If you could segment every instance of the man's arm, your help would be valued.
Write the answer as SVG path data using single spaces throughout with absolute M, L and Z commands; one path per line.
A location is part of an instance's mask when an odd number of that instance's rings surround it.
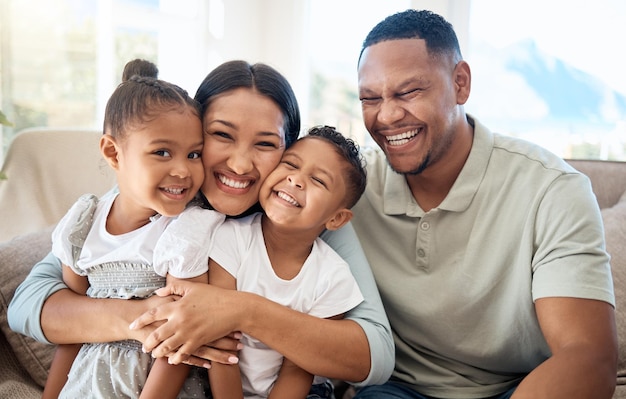
M 511 399 L 556 399 L 561 398 L 574 399 L 579 398 L 610 399 L 615 391 L 617 363 L 617 342 L 614 309 L 609 303 L 595 300 L 559 297 L 537 299 L 535 306 L 542 331 L 552 352 L 552 356 L 533 371 L 522 381 Z

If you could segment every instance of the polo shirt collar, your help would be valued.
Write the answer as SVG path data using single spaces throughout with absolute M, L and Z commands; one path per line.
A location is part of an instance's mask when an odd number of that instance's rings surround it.
M 462 212 L 469 207 L 485 175 L 494 144 L 493 134 L 483 125 L 467 113 L 468 122 L 474 127 L 473 144 L 466 162 L 447 196 L 436 209 L 457 212 Z M 383 201 L 383 208 L 386 215 L 398 215 L 405 214 L 412 217 L 421 217 L 424 213 L 413 197 L 404 176 L 395 172 L 388 164 L 386 171 Z

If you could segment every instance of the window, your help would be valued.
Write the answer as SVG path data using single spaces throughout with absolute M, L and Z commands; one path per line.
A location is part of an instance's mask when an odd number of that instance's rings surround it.
M 105 105 L 109 96 L 121 79 L 121 73 L 126 62 L 137 57 L 154 61 L 159 67 L 160 77 L 177 83 L 193 95 L 200 79 L 208 71 L 206 49 L 213 35 L 204 33 L 207 2 L 199 0 L 95 0 L 91 1 L 69 0 L 0 0 L 0 81 L 2 85 L 0 107 L 15 127 L 2 129 L 4 146 L 8 144 L 14 134 L 25 128 L 39 126 L 101 129 Z
M 626 81 L 623 77 L 622 56 L 619 40 L 626 36 L 626 3 L 620 0 L 599 0 L 592 3 L 584 1 L 556 1 L 528 0 L 522 1 L 472 0 L 469 28 L 469 47 L 466 55 L 473 72 L 472 94 L 466 108 L 493 130 L 534 141 L 563 157 L 580 158 L 626 160 Z
M 121 77 L 122 66 L 132 58 L 145 58 L 157 63 L 162 78 L 180 85 L 193 95 L 198 85 L 209 70 L 228 58 L 267 62 L 285 74 L 294 87 L 302 108 L 304 129 L 317 124 L 330 124 L 364 144 L 370 139 L 363 125 L 356 87 L 356 64 L 361 44 L 368 31 L 385 16 L 412 7 L 426 7 L 445 16 L 455 26 L 465 59 L 469 62 L 473 72 L 472 93 L 465 109 L 493 130 L 534 141 L 564 157 L 626 160 L 626 80 L 622 79 L 619 39 L 626 36 L 626 2 L 619 0 L 596 0 L 593 4 L 580 0 L 522 0 L 502 2 L 495 0 L 301 0 L 107 0 L 0 0 L 0 108 L 16 126 L 0 129 L 5 147 L 15 133 L 30 126 L 72 127 L 100 129 L 105 103 Z
M 310 118 L 315 123 L 334 123 L 342 132 L 353 135 L 362 143 L 369 140 L 361 121 L 356 86 L 356 62 L 362 41 L 370 29 L 386 15 L 411 7 L 430 6 L 444 8 L 434 11 L 442 14 L 455 26 L 464 58 L 469 62 L 472 72 L 472 92 L 465 109 L 494 131 L 523 138 L 537 143 L 563 157 L 576 158 L 626 160 L 626 81 L 623 77 L 619 39 L 626 36 L 626 2 L 619 0 L 599 0 L 592 3 L 583 1 L 555 0 L 547 2 L 540 0 L 509 1 L 483 0 L 437 2 L 395 1 L 383 2 L 315 0 L 311 2 L 312 72 Z M 333 27 L 345 25 L 348 19 L 350 28 L 340 34 Z M 332 28 L 315 29 L 321 25 Z

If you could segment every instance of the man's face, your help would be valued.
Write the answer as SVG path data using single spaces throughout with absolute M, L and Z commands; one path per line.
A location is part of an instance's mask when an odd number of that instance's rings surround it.
M 417 174 L 442 158 L 446 153 L 454 137 L 455 131 L 453 124 L 458 118 L 458 113 L 462 111 L 458 106 L 466 100 L 455 81 L 457 74 L 457 69 L 450 57 L 435 57 L 429 56 L 424 39 L 400 39 L 380 42 L 365 49 L 358 68 L 358 84 L 364 123 L 372 137 L 385 153 L 392 168 L 398 173 Z

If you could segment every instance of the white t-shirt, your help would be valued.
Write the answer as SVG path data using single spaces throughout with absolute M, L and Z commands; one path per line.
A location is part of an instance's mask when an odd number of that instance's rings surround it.
M 228 220 L 219 227 L 214 239 L 215 243 L 209 255 L 237 280 L 237 290 L 255 293 L 298 311 L 322 318 L 326 318 L 344 313 L 356 306 L 362 301 L 363 297 L 345 261 L 319 238 L 315 241 L 311 253 L 303 265 L 298 275 L 290 280 L 283 280 L 275 274 L 266 251 L 261 225 L 261 213 L 237 220 Z M 272 387 L 282 363 L 282 355 L 252 337 L 245 335 L 242 340 L 244 347 L 238 355 L 245 398 L 267 397 Z

